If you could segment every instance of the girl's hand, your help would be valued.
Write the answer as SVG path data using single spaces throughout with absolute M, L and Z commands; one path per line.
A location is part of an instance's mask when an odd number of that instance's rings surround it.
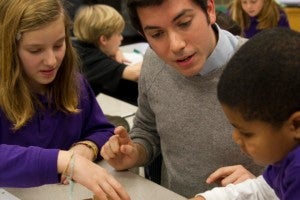
M 91 190 L 99 200 L 106 200 L 110 199 L 119 200 L 131 200 L 128 194 L 118 181 L 103 168 L 82 156 L 77 154 L 73 154 L 69 152 L 65 151 L 60 151 L 58 159 L 58 172 L 62 174 L 64 170 L 66 175 L 71 175 L 72 180 L 73 180 Z

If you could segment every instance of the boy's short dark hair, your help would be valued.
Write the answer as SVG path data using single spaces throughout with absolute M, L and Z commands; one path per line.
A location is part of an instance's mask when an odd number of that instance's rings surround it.
M 238 112 L 242 115 L 245 120 L 260 120 L 269 123 L 278 128 L 295 112 L 300 110 L 300 58 L 299 54 L 300 50 L 300 33 L 286 28 L 275 28 L 263 31 L 252 38 L 244 45 L 239 49 L 226 66 L 218 84 L 218 98 L 221 103 Z
M 132 26 L 142 34 L 143 34 L 143 32 L 141 24 L 137 13 L 137 8 L 140 7 L 156 6 L 160 5 L 165 1 L 163 0 L 127 0 L 127 6 L 128 12 Z M 193 0 L 194 2 L 195 3 L 200 6 L 200 7 L 203 11 L 208 19 L 207 8 L 207 0 Z

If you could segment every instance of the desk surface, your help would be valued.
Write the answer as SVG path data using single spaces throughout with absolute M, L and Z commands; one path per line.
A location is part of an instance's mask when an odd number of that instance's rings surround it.
M 132 105 L 128 103 L 115 98 L 101 93 L 98 95 L 97 95 L 96 99 L 104 113 L 105 114 L 113 115 L 117 115 L 123 117 L 127 117 L 125 116 L 131 115 L 135 113 L 137 109 L 137 106 Z
M 104 114 L 110 115 L 114 116 L 113 115 L 124 117 L 128 122 L 130 126 L 132 128 L 134 115 L 137 109 L 137 106 L 135 106 L 120 100 L 110 96 L 100 93 L 96 98 Z
M 185 200 L 187 199 L 167 189 L 144 178 L 129 171 L 117 172 L 104 161 L 100 161 L 100 165 L 108 170 L 125 188 L 129 194 L 132 200 Z M 4 189 L 22 200 L 51 200 L 55 199 L 60 200 L 67 200 L 68 196 L 69 186 L 58 184 L 51 184 L 38 187 L 30 188 L 4 188 Z M 73 200 L 81 200 L 93 197 L 92 193 L 84 187 L 79 184 L 75 184 L 73 194 Z

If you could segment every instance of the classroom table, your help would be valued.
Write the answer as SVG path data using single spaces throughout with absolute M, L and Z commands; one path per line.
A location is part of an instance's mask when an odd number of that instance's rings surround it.
M 133 119 L 136 111 L 138 110 L 137 106 L 135 106 L 123 101 L 110 96 L 102 93 L 100 93 L 96 98 L 104 114 L 110 115 L 113 116 L 119 116 L 125 118 L 128 122 L 130 126 L 131 128 L 133 124 Z
M 102 161 L 98 164 L 103 167 L 109 171 L 125 188 L 129 194 L 132 200 L 186 200 L 186 198 L 179 195 L 169 190 L 134 173 L 128 170 L 124 171 L 117 171 L 108 165 L 105 161 Z M 31 188 L 3 188 L 7 191 L 22 200 L 68 200 L 69 185 L 53 184 L 43 186 Z M 73 200 L 82 200 L 92 198 L 93 194 L 88 190 L 84 187 L 79 184 L 75 183 L 74 189 L 72 194 Z

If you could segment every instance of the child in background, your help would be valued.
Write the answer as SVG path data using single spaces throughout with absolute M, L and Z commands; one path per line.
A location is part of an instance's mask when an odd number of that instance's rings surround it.
M 218 98 L 229 121 L 234 128 L 233 137 L 236 143 L 241 147 L 242 151 L 250 157 L 257 163 L 261 165 L 268 165 L 263 175 L 255 179 L 251 179 L 236 185 L 231 184 L 222 188 L 217 188 L 198 195 L 194 200 L 207 199 L 267 199 L 278 199 L 269 192 L 265 182 L 274 190 L 278 198 L 282 200 L 296 200 L 300 199 L 300 94 L 300 33 L 288 29 L 274 28 L 274 29 L 260 33 L 247 42 L 232 58 L 229 62 L 222 75 L 218 84 Z
M 74 21 L 73 31 L 76 38 L 73 43 L 79 54 L 83 63 L 83 72 L 87 78 L 95 94 L 102 92 L 113 94 L 118 92 L 118 88 L 122 86 L 123 82 L 120 80 L 128 80 L 131 82 L 137 82 L 140 74 L 141 63 L 134 64 L 130 65 L 123 56 L 119 48 L 120 45 L 123 38 L 121 34 L 124 28 L 125 24 L 123 17 L 112 7 L 100 4 L 96 4 L 94 5 L 87 5 L 80 8 L 76 14 Z M 130 97 L 126 98 L 134 102 L 133 104 L 136 104 L 137 98 L 137 83 L 134 83 L 135 87 L 130 90 L 126 91 Z
M 31 187 L 46 184 L 57 183 L 61 180 L 65 183 L 74 180 L 91 190 L 100 199 L 106 199 L 107 195 L 115 199 L 129 199 L 128 195 L 118 182 L 102 168 L 91 161 L 100 158 L 99 150 L 103 145 L 113 134 L 114 128 L 105 118 L 87 82 L 78 72 L 78 60 L 75 52 L 71 45 L 69 29 L 70 23 L 60 0 L 6 0 L 0 2 L 0 115 L 0 187 Z
M 229 7 L 229 14 L 232 18 L 232 19 L 236 21 L 241 28 L 244 37 L 250 38 L 259 32 L 265 29 L 269 29 L 275 27 L 285 27 L 290 28 L 286 13 L 283 10 L 276 2 L 275 0 L 233 0 Z

